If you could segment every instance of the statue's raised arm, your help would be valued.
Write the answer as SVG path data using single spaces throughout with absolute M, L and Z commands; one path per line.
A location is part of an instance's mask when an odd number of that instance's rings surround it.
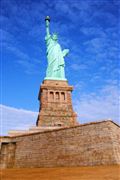
M 45 19 L 46 25 L 46 37 L 50 36 L 50 30 L 49 26 L 50 22 L 50 17 L 48 16 L 47 15 Z
M 69 49 L 66 49 L 62 50 L 60 44 L 58 42 L 58 37 L 56 33 L 53 33 L 53 35 L 50 34 L 49 26 L 50 24 L 50 18 L 48 15 L 45 19 L 46 25 L 46 34 L 45 38 L 46 42 L 46 46 L 47 50 L 46 51 L 48 63 L 46 74 L 46 78 L 44 79 L 61 80 L 66 80 L 65 77 L 65 69 L 64 71 L 65 66 L 64 57 L 69 53 Z

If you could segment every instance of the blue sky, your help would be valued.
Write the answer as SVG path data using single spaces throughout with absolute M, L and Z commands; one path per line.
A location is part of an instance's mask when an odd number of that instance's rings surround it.
M 0 29 L 1 35 L 1 104 L 2 134 L 6 133 L 10 129 L 27 128 L 32 125 L 35 125 L 37 114 L 39 107 L 39 103 L 37 99 L 40 84 L 41 84 L 44 78 L 47 65 L 45 41 L 44 42 L 45 32 L 45 16 L 48 15 L 51 17 L 51 33 L 56 32 L 58 33 L 59 42 L 62 48 L 69 48 L 70 52 L 68 56 L 65 60 L 66 64 L 65 71 L 69 84 L 74 86 L 74 90 L 72 94 L 74 108 L 78 115 L 79 122 L 83 123 L 91 121 L 106 119 L 112 119 L 116 122 L 119 123 L 118 99 L 119 89 L 118 85 L 119 75 L 119 56 L 118 58 L 119 38 L 118 34 L 119 28 L 119 8 L 120 2 L 116 0 L 51 0 L 53 1 L 47 0 L 0 0 L 2 9 L 0 17 L 1 27 Z

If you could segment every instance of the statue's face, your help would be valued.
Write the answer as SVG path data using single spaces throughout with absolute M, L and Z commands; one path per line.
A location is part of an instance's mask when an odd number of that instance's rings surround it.
M 52 37 L 53 40 L 57 41 L 58 39 L 57 34 L 53 34 Z

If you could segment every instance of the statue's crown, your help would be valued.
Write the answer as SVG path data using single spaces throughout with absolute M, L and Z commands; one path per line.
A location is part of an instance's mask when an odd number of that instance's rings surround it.
M 57 33 L 53 33 L 52 35 L 52 39 L 57 40 L 58 40 L 58 36 Z
M 55 33 L 52 34 L 58 36 L 58 35 L 59 34 L 55 32 Z

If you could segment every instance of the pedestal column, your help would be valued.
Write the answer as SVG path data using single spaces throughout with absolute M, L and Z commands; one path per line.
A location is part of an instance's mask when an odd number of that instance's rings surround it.
M 40 105 L 38 118 L 36 124 L 38 126 L 73 126 L 77 124 L 76 119 L 77 115 L 76 114 L 73 110 L 72 104 L 71 93 L 73 89 L 73 87 L 68 85 L 68 83 L 67 81 L 57 80 L 44 80 L 41 86 L 40 87 L 39 95 L 38 98 L 40 102 Z

